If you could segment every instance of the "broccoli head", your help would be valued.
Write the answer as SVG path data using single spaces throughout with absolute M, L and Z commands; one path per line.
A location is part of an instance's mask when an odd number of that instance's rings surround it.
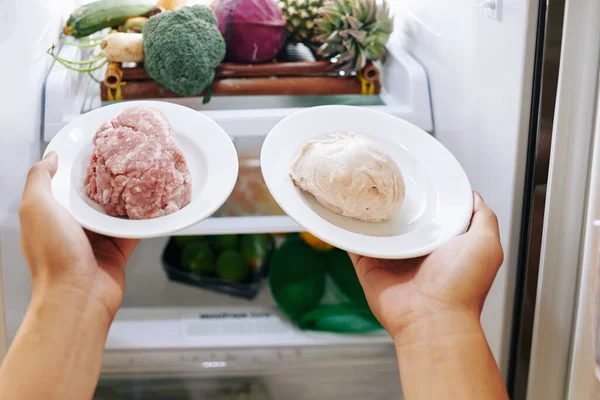
M 201 5 L 195 5 L 161 13 L 150 18 L 143 28 L 143 45 L 145 56 L 144 66 L 150 77 L 168 89 L 181 96 L 191 96 L 199 94 L 212 83 L 215 75 L 215 69 L 225 57 L 226 51 L 225 42 L 219 31 L 215 14 L 209 7 Z

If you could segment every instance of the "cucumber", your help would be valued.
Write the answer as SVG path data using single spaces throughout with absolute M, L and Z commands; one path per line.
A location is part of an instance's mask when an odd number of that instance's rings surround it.
M 73 11 L 69 18 L 63 30 L 64 34 L 78 38 L 85 37 L 108 27 L 114 27 L 122 24 L 129 18 L 148 14 L 154 7 L 157 0 L 100 0 L 80 7 Z

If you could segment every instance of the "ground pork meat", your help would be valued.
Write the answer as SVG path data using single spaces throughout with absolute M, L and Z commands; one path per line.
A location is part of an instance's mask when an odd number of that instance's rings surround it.
M 189 204 L 191 197 L 191 178 L 187 165 L 166 117 L 161 111 L 150 107 L 129 107 L 114 119 L 103 123 L 97 131 L 93 139 L 94 148 L 84 182 L 86 195 L 103 207 L 107 214 L 114 216 L 125 216 L 131 219 L 146 219 L 160 217 L 174 212 Z

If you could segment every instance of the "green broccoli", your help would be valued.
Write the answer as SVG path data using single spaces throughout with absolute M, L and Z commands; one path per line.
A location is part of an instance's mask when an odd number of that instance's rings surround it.
M 144 65 L 146 71 L 153 79 L 168 89 L 181 96 L 192 96 L 198 94 L 211 85 L 215 75 L 215 69 L 225 57 L 226 51 L 225 42 L 219 31 L 215 14 L 209 7 L 201 5 L 195 5 L 157 14 L 149 19 L 142 29 L 145 58 Z

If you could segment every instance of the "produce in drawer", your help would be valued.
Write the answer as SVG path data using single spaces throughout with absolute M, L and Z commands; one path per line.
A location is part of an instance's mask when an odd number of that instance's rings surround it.
M 274 299 L 281 310 L 301 329 L 345 333 L 359 333 L 380 330 L 381 326 L 370 311 L 363 291 L 350 258 L 346 252 L 336 248 L 328 251 L 320 251 L 308 246 L 302 238 L 291 235 L 274 253 L 270 264 L 269 283 Z
M 269 283 L 273 297 L 278 305 L 290 319 L 295 320 L 318 305 L 325 291 L 325 272 L 323 266 L 323 261 L 319 253 L 310 247 L 300 239 L 296 237 L 290 237 L 275 252 L 272 258 L 269 275 Z
M 367 222 L 377 222 L 389 220 L 396 214 L 405 197 L 405 186 L 403 177 L 397 163 L 374 142 L 366 137 L 351 133 L 347 136 L 339 134 L 332 139 L 307 141 L 302 148 L 300 153 L 292 165 L 290 175 L 295 185 L 301 189 L 310 193 L 324 206 L 334 213 Z
M 262 234 L 249 234 L 244 236 L 243 234 L 240 245 L 241 252 L 245 260 L 253 269 L 257 270 L 266 264 L 272 248 L 272 240 L 268 235 Z
M 253 63 L 272 61 L 282 49 L 285 41 L 284 32 L 285 21 L 282 16 L 282 12 L 273 0 L 215 0 L 211 5 L 217 16 L 220 31 L 225 39 L 227 48 L 226 60 L 234 62 Z
M 216 267 L 216 272 L 217 276 L 226 281 L 239 282 L 243 282 L 247 279 L 249 272 L 249 267 L 242 255 L 239 251 L 232 249 L 223 251 L 217 260 Z
M 131 219 L 146 219 L 159 217 L 170 214 L 186 206 L 191 200 L 191 177 L 185 160 L 167 119 L 163 113 L 151 107 L 138 106 L 127 108 L 112 120 L 104 122 L 97 131 L 93 139 L 94 149 L 89 164 L 84 182 L 86 195 L 102 206 L 106 213 L 112 216 L 127 217 Z
M 237 216 L 253 216 L 286 215 L 275 201 L 266 186 L 261 171 L 259 162 L 256 158 L 239 156 L 239 172 L 236 184 L 229 198 L 217 212 L 215 215 L 232 217 Z
M 239 297 L 251 299 L 257 294 L 274 246 L 274 242 L 271 236 L 266 234 L 252 234 L 248 235 L 180 236 L 174 237 L 169 242 L 163 254 L 163 264 L 169 278 L 182 283 Z
M 219 251 L 223 251 L 228 250 L 237 249 L 239 241 L 238 235 L 232 234 L 227 234 L 223 235 L 219 235 L 213 236 L 211 241 L 216 249 Z
M 181 254 L 182 266 L 184 269 L 190 272 L 202 275 L 210 274 L 214 272 L 215 268 L 214 267 L 215 258 L 214 253 L 208 244 L 202 241 L 197 241 L 184 246 Z

